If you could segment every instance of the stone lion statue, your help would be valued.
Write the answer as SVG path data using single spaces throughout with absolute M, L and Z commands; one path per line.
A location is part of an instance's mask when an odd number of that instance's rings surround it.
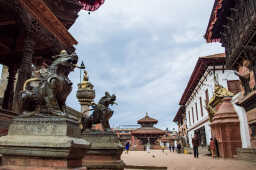
M 72 89 L 72 83 L 69 79 L 68 76 L 71 71 L 73 71 L 76 66 L 77 61 L 78 57 L 75 53 L 69 54 L 64 50 L 58 55 L 54 56 L 54 60 L 52 64 L 47 68 L 41 68 L 36 74 L 32 74 L 33 76 L 32 78 L 27 80 L 24 84 L 23 90 L 19 96 L 20 98 L 21 110 L 23 113 L 22 117 L 27 117 L 31 116 L 35 114 L 49 115 L 62 116 L 67 116 L 64 111 L 66 98 L 70 93 Z
M 114 111 L 109 108 L 109 105 L 117 104 L 116 102 L 115 104 L 116 98 L 115 94 L 111 95 L 110 96 L 109 92 L 105 92 L 105 96 L 104 96 L 99 100 L 98 104 L 93 103 L 92 108 L 93 106 L 93 114 L 88 117 L 83 117 L 82 120 L 83 129 L 81 130 L 83 131 L 86 129 L 91 129 L 93 124 L 96 124 L 101 123 L 104 130 L 109 130 L 110 128 L 109 120 L 112 116 Z

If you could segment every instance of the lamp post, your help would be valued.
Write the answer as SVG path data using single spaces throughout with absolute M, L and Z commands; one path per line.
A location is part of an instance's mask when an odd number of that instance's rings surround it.
M 85 66 L 83 62 L 84 61 L 82 61 L 80 66 L 76 67 L 80 69 L 80 84 L 81 82 L 81 72 L 84 68 L 85 70 Z

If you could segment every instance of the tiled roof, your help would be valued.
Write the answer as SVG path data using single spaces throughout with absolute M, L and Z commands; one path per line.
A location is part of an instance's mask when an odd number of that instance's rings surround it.
M 161 135 L 165 134 L 165 131 L 162 130 L 157 128 L 151 127 L 142 127 L 137 129 L 133 131 L 132 130 L 132 135 L 150 135 L 148 134 L 157 135 Z
M 138 122 L 138 124 L 145 123 L 156 123 L 159 121 L 149 116 L 148 117 L 148 113 L 146 113 L 146 116 L 136 122 Z

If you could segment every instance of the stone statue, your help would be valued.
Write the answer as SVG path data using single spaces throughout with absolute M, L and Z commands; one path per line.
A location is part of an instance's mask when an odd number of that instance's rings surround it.
M 215 81 L 214 90 L 213 96 L 212 97 L 209 102 L 208 104 L 207 102 L 205 107 L 208 112 L 209 117 L 210 121 L 212 121 L 215 113 L 216 112 L 215 109 L 214 109 L 217 104 L 221 102 L 224 97 L 231 97 L 235 95 L 227 89 L 225 88 L 216 81 Z M 214 79 L 216 80 L 216 78 Z
M 235 73 L 239 78 L 241 82 L 244 89 L 244 96 L 245 96 L 251 92 L 250 83 L 251 79 L 250 81 L 250 69 L 249 69 L 251 66 L 251 62 L 249 60 L 245 59 L 243 59 L 242 64 L 243 65 L 238 66 L 238 72 L 235 72 Z
M 69 79 L 68 76 L 71 71 L 73 71 L 76 66 L 77 61 L 78 57 L 75 53 L 69 54 L 64 50 L 58 55 L 53 57 L 55 59 L 51 65 L 47 68 L 43 68 L 39 71 L 37 75 L 27 80 L 24 84 L 23 90 L 18 97 L 20 97 L 21 111 L 23 113 L 22 117 L 29 117 L 36 114 L 46 115 L 51 116 L 49 115 L 60 116 L 67 116 L 64 111 L 65 107 L 65 102 L 67 97 L 70 93 L 72 89 L 72 83 Z
M 109 105 L 117 104 L 115 103 L 116 97 L 113 93 L 113 95 L 111 95 L 107 92 L 105 92 L 105 96 L 104 96 L 99 100 L 98 104 L 95 104 L 95 103 L 92 105 L 93 109 L 92 108 L 93 112 L 89 117 L 83 117 L 82 121 L 83 127 L 82 131 L 84 131 L 86 129 L 91 129 L 93 124 L 96 124 L 101 123 L 104 130 L 106 130 L 110 129 L 109 120 L 112 116 L 114 111 L 109 108 Z

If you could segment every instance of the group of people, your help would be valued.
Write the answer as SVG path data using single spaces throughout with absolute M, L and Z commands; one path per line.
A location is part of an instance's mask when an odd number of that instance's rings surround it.
M 215 138 L 211 138 L 210 141 L 210 149 L 212 157 L 212 158 L 217 157 L 219 157 L 219 152 L 217 139 Z M 193 150 L 194 158 L 198 158 L 199 156 L 198 148 L 200 144 L 200 139 L 196 133 L 192 139 Z M 128 141 L 125 146 L 125 153 L 128 154 L 130 147 L 130 142 Z M 175 150 L 175 146 L 173 145 L 169 145 L 169 148 L 170 152 L 174 152 Z M 181 151 L 181 145 L 179 142 L 177 145 L 177 152 L 180 153 Z M 162 150 L 164 151 L 164 146 L 163 144 Z M 146 146 L 144 146 L 144 150 L 146 150 Z
M 219 153 L 218 142 L 216 138 L 213 139 L 212 137 L 210 140 L 210 147 L 212 158 L 217 157 L 219 157 Z
M 210 149 L 212 158 L 219 157 L 219 152 L 217 139 L 215 138 L 213 139 L 212 137 L 210 140 Z M 195 159 L 196 157 L 197 159 L 199 155 L 198 148 L 200 144 L 200 140 L 197 134 L 196 133 L 192 139 L 193 151 Z

